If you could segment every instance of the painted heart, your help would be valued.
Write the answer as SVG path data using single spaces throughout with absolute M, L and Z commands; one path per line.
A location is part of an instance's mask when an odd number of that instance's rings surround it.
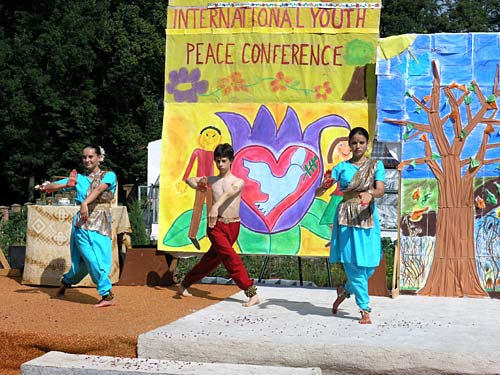
M 232 167 L 233 173 L 245 180 L 245 187 L 242 194 L 243 202 L 263 221 L 270 232 L 282 216 L 286 215 L 290 208 L 304 198 L 305 194 L 314 184 L 320 176 L 321 162 L 317 154 L 310 149 L 299 145 L 291 145 L 282 151 L 278 158 L 266 147 L 258 145 L 252 145 L 241 149 L 235 156 Z M 310 194 L 306 199 L 313 199 Z

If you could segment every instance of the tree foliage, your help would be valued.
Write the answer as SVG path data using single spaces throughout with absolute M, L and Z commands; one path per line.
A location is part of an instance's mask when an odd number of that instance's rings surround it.
M 31 176 L 36 183 L 56 175 L 67 175 L 71 169 L 80 164 L 80 151 L 85 143 L 99 143 L 107 152 L 107 167 L 116 171 L 120 184 L 146 181 L 147 170 L 147 142 L 160 138 L 162 120 L 165 32 L 167 0 L 154 1 L 140 0 L 70 0 L 19 1 L 5 0 L 0 3 L 0 141 L 0 204 L 22 203 L 29 198 Z M 381 36 L 417 33 L 499 31 L 500 17 L 500 0 L 384 0 L 381 15 Z
M 70 1 L 53 0 L 38 2 L 2 2 L 0 9 L 2 16 L 0 27 L 0 140 L 0 158 L 2 162 L 0 173 L 0 203 L 24 202 L 28 196 L 30 175 L 38 182 L 55 175 L 67 175 L 71 169 L 80 164 L 80 150 L 86 143 L 97 143 L 104 147 L 108 156 L 106 166 L 116 172 L 121 183 L 132 183 L 146 180 L 147 142 L 160 138 L 162 113 L 164 52 L 164 30 L 167 1 L 74 0 Z
M 380 33 L 382 37 L 410 33 L 441 33 L 448 32 L 452 33 L 473 32 L 500 32 L 500 0 L 382 0 L 383 7 L 381 12 Z

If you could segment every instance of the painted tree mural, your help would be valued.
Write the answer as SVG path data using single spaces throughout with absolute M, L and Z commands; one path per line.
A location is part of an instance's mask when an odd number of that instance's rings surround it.
M 407 119 L 384 118 L 383 122 L 404 127 L 403 140 L 418 138 L 422 143 L 425 156 L 402 161 L 399 168 L 415 167 L 420 164 L 425 164 L 433 174 L 437 182 L 439 191 L 434 256 L 432 264 L 425 286 L 418 292 L 422 295 L 439 296 L 487 296 L 479 280 L 476 263 L 474 241 L 474 218 L 475 214 L 474 179 L 483 167 L 500 162 L 500 157 L 489 157 L 490 151 L 500 148 L 500 142 L 494 126 L 499 125 L 497 99 L 500 95 L 499 82 L 499 68 L 497 64 L 489 94 L 484 92 L 475 80 L 469 83 L 453 83 L 441 86 L 439 66 L 436 61 L 432 61 L 432 88 L 430 94 L 420 99 L 408 90 L 407 95 L 413 100 L 419 110 L 426 114 L 427 122 L 417 122 Z M 478 129 L 483 129 L 482 138 L 472 156 L 464 156 L 464 147 L 469 136 L 475 131 L 476 138 Z

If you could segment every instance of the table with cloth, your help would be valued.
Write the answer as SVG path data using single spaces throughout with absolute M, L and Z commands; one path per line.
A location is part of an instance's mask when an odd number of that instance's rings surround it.
M 71 268 L 70 241 L 73 217 L 80 210 L 79 206 L 30 205 L 28 209 L 26 241 L 26 253 L 22 280 L 23 284 L 36 285 L 59 286 L 62 275 Z M 120 270 L 119 262 L 118 237 L 126 233 L 131 233 L 131 228 L 127 208 L 123 206 L 112 206 L 111 210 L 112 220 L 112 251 L 112 266 L 110 276 L 112 284 L 118 282 Z M 95 286 L 88 275 L 77 286 Z

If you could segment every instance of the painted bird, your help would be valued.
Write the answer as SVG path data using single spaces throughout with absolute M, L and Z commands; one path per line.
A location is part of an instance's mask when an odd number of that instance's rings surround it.
M 254 162 L 247 160 L 243 160 L 244 167 L 248 169 L 248 178 L 253 180 L 259 183 L 261 192 L 268 195 L 268 200 L 254 203 L 265 217 L 282 201 L 297 190 L 301 179 L 304 173 L 303 166 L 306 155 L 305 149 L 299 148 L 294 153 L 291 158 L 289 166 L 283 176 L 278 177 L 273 174 L 268 164 L 263 162 Z

